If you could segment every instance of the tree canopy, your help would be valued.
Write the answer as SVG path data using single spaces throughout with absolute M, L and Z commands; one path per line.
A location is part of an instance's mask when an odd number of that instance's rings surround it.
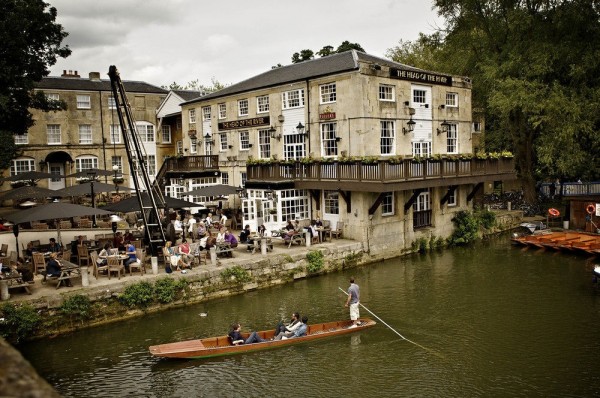
M 34 93 L 34 84 L 49 74 L 49 67 L 55 64 L 59 57 L 68 57 L 71 52 L 69 48 L 60 44 L 67 35 L 60 24 L 55 23 L 57 10 L 40 0 L 3 0 L 0 4 L 0 61 L 0 139 L 3 143 L 0 153 L 0 168 L 5 170 L 16 153 L 13 135 L 26 133 L 33 124 L 30 108 L 49 110 L 64 109 L 64 102 L 47 100 L 44 94 L 40 92 Z
M 321 50 L 317 51 L 316 53 L 319 57 L 323 57 L 335 54 L 340 53 L 354 49 L 362 52 L 366 52 L 359 43 L 351 43 L 348 41 L 344 41 L 334 50 L 334 46 L 328 45 L 324 46 Z M 294 53 L 291 59 L 292 63 L 296 63 L 303 62 L 309 60 L 314 59 L 315 54 L 312 50 L 308 49 L 304 49 L 299 52 Z
M 446 30 L 429 36 L 422 35 L 414 42 L 402 42 L 388 53 L 394 60 L 437 71 L 470 76 L 473 80 L 473 108 L 483 108 L 486 119 L 486 146 L 491 150 L 508 149 L 514 152 L 521 178 L 526 184 L 526 192 L 531 199 L 535 179 L 557 177 L 595 179 L 600 176 L 600 134 L 596 133 L 600 125 L 600 115 L 597 111 L 600 99 L 600 7 L 596 0 L 511 0 L 501 1 L 461 0 L 435 0 L 434 5 L 447 22 Z
M 176 82 L 171 83 L 169 86 L 162 86 L 163 89 L 174 90 L 185 90 L 198 91 L 204 94 L 215 92 L 227 87 L 227 84 L 220 83 L 215 77 L 211 77 L 211 85 L 206 85 L 199 83 L 198 79 L 189 82 L 184 86 L 183 86 Z

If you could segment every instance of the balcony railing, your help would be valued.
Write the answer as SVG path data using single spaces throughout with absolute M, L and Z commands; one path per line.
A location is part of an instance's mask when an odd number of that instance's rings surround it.
M 162 186 L 164 177 L 170 173 L 179 173 L 183 174 L 197 172 L 215 170 L 219 169 L 218 155 L 210 155 L 206 156 L 193 156 L 173 157 L 165 159 L 155 178 L 155 184 L 159 184 L 161 192 L 164 187 Z
M 585 196 L 600 195 L 600 182 L 564 182 L 562 185 L 562 196 Z M 549 183 L 543 183 L 540 188 L 541 193 L 542 193 L 548 197 L 550 197 L 554 195 L 559 196 L 561 188 L 559 184 Z M 551 188 L 551 185 L 554 185 L 554 189 Z
M 500 159 L 471 159 L 463 160 L 445 159 L 437 160 L 427 159 L 416 162 L 410 159 L 404 159 L 393 163 L 385 160 L 381 160 L 371 163 L 355 162 L 351 163 L 335 162 L 321 162 L 317 161 L 309 163 L 300 162 L 290 163 L 281 163 L 275 162 L 264 164 L 256 164 L 248 165 L 247 170 L 248 181 L 254 181 L 275 182 L 287 180 L 307 182 L 347 181 L 358 182 L 377 182 L 381 183 L 408 182 L 417 180 L 438 179 L 456 177 L 483 176 L 488 175 L 514 174 L 514 160 L 510 158 L 502 158 Z

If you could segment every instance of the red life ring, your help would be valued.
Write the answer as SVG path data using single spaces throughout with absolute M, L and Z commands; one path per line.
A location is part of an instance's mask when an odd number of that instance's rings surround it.
M 591 214 L 595 213 L 596 209 L 595 205 L 593 204 L 588 204 L 586 208 L 587 213 L 591 215 Z
M 553 217 L 557 217 L 560 216 L 560 211 L 558 209 L 554 208 L 549 208 L 548 211 L 549 215 Z

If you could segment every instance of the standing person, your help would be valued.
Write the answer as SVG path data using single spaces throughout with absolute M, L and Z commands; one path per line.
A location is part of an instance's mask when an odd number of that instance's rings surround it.
M 360 295 L 359 286 L 355 282 L 354 277 L 350 277 L 350 285 L 348 289 L 348 296 L 345 305 L 347 307 L 349 307 L 350 314 L 350 318 L 353 322 L 353 325 L 350 326 L 350 328 L 358 327 L 359 311 L 359 307 Z
M 188 231 L 188 235 L 192 238 L 193 243 L 194 242 L 196 237 L 195 234 L 197 228 L 196 221 L 195 217 L 191 215 L 190 214 L 187 222 L 188 226 L 187 231 Z

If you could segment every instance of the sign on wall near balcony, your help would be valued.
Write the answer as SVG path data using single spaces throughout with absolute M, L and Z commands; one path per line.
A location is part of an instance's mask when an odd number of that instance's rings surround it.
M 336 113 L 334 112 L 325 112 L 319 114 L 319 119 L 322 120 L 328 120 L 335 119 L 336 117 Z
M 198 132 L 194 129 L 188 131 L 188 135 L 191 137 L 195 137 L 197 133 Z
M 249 119 L 224 122 L 218 122 L 218 130 L 230 130 L 242 128 L 256 127 L 261 126 L 266 126 L 270 125 L 270 116 L 266 116 L 262 117 L 258 117 Z
M 405 80 L 424 83 L 452 86 L 452 76 L 431 73 L 418 71 L 411 71 L 398 69 L 394 68 L 390 68 L 390 78 L 393 78 L 401 80 Z

